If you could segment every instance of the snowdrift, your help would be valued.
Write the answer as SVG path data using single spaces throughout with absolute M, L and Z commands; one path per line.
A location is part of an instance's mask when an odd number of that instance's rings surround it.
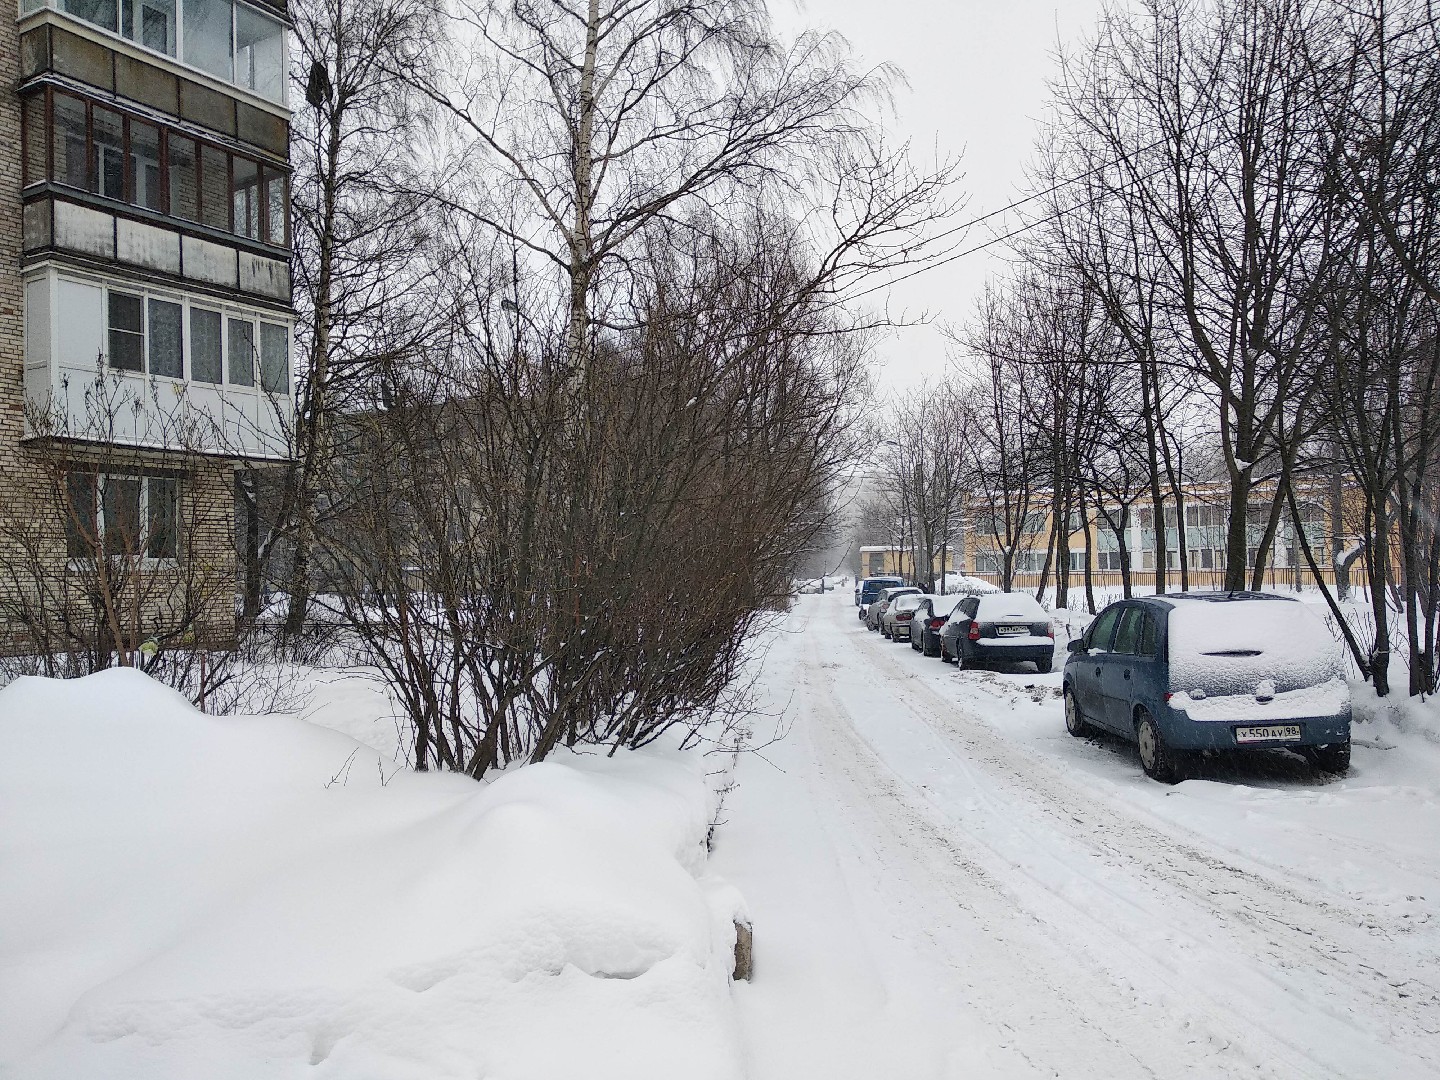
M 710 795 L 694 764 L 671 752 L 579 757 L 514 770 L 485 785 L 457 776 L 400 771 L 345 735 L 288 717 L 210 717 L 138 672 L 117 669 L 72 682 L 22 678 L 0 692 L 0 1069 L 7 1078 L 374 1078 L 737 1077 L 743 1073 L 728 985 L 738 897 L 704 872 Z

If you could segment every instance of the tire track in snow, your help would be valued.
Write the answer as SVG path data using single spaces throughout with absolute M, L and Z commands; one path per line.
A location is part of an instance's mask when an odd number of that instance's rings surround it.
M 1279 1075 L 1354 1076 L 1434 1075 L 1436 991 L 1412 972 L 1400 980 L 1412 997 L 1400 998 L 1391 972 L 1408 967 L 1403 956 L 1376 967 L 1370 951 L 1386 952 L 1383 939 L 1359 929 L 1355 916 L 1319 895 L 1307 895 L 1161 832 L 1120 802 L 1070 780 L 1038 755 L 1003 738 L 925 682 L 859 645 L 861 632 L 845 633 L 824 617 L 811 622 L 811 650 L 850 648 L 881 678 L 877 696 L 888 698 L 934 733 L 940 751 L 967 773 L 975 809 L 956 814 L 913 776 L 901 779 L 892 761 L 826 686 L 831 706 L 868 750 L 873 772 L 889 773 L 952 832 L 958 824 L 1004 865 L 1017 866 L 1019 848 L 1030 847 L 1036 859 L 1056 861 L 1077 877 L 1071 888 L 1056 889 L 1056 867 L 1020 868 L 1036 885 L 1025 893 L 1063 940 L 1063 917 L 1076 915 L 1104 931 L 1082 902 L 1099 895 L 1143 918 L 1184 905 L 1199 932 L 1162 923 L 1158 934 L 1143 926 L 1127 941 L 1110 943 L 1125 959 L 1140 955 L 1157 978 L 1149 989 L 1183 1010 L 1188 1005 L 1217 1039 L 1240 1030 L 1268 1067 L 1283 1063 Z M 1197 962 L 1244 986 L 1236 1001 L 1233 985 L 1205 989 L 1205 1003 L 1181 1000 L 1194 990 L 1165 989 Z M 1119 962 L 1113 974 L 1123 979 L 1128 965 Z M 1177 968 L 1176 948 L 1190 957 Z M 1096 863 L 1101 873 L 1080 869 Z M 912 707 L 918 691 L 924 706 Z M 1080 891 L 1078 900 L 1060 893 Z
M 917 913 L 916 929 L 961 977 L 968 1001 L 994 1029 L 1008 1033 L 1008 1048 L 1025 1059 L 1038 1075 L 1104 1078 L 1199 1076 L 1332 1076 L 1328 1071 L 1272 1072 L 1264 1054 L 1236 1047 L 1228 1036 L 1172 1011 L 1116 980 L 1071 941 L 1056 940 L 1042 920 L 1016 904 L 1002 878 L 981 865 L 987 854 L 969 837 L 937 821 L 933 810 L 893 773 L 853 729 L 848 705 L 825 677 L 807 681 L 820 700 L 809 709 L 807 733 L 830 796 L 843 807 L 833 839 L 849 846 L 874 870 L 851 889 L 881 891 L 898 911 Z M 1176 1061 L 1181 1046 L 1185 1062 Z

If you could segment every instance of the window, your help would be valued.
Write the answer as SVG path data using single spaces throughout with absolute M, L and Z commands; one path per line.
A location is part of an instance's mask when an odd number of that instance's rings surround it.
M 122 35 L 154 51 L 172 56 L 176 55 L 175 16 L 175 0 L 121 0 L 121 31 Z
M 119 370 L 138 372 L 143 371 L 143 311 L 141 297 L 131 294 L 111 290 L 108 294 L 108 329 L 110 366 Z
M 133 120 L 129 123 L 129 141 L 131 170 L 129 194 L 129 201 L 135 205 L 157 212 L 164 213 L 169 209 L 165 201 L 165 186 L 161 172 L 161 138 L 160 129 L 154 125 Z
M 24 183 L 29 184 L 47 180 L 100 195 L 156 213 L 168 215 L 280 247 L 288 246 L 288 174 L 281 169 L 66 92 L 48 89 L 26 97 L 22 117 L 22 141 L 25 147 Z M 46 96 L 53 111 L 53 122 L 47 129 Z
M 98 106 L 91 109 L 92 139 L 91 175 L 88 190 L 117 201 L 125 199 L 124 119 L 119 113 Z
M 79 189 L 88 189 L 87 109 L 84 102 L 68 96 L 56 94 L 53 100 L 54 119 L 53 146 L 55 181 Z
M 151 375 L 179 378 L 183 377 L 182 307 L 179 303 L 151 298 L 148 302 L 149 327 L 148 346 L 148 370 Z
M 107 476 L 102 478 L 100 488 L 101 519 L 100 534 L 105 555 L 135 554 L 142 550 L 141 521 L 141 495 L 143 482 L 141 478 Z
M 48 0 L 49 4 L 91 24 L 249 90 L 277 103 L 284 103 L 285 33 L 283 24 L 258 10 L 227 0 L 165 0 L 73 0 Z M 26 11 L 46 6 L 47 0 L 20 0 Z M 183 26 L 183 33 L 177 34 L 177 26 Z
M 179 553 L 179 481 L 172 477 L 71 473 L 66 480 L 67 505 L 65 525 L 67 556 L 71 558 L 93 557 L 99 549 L 109 556 L 139 555 L 157 559 L 176 559 Z
M 1085 637 L 1086 647 L 1102 650 L 1108 650 L 1111 642 L 1116 623 L 1123 609 L 1119 607 L 1111 607 L 1102 612 L 1091 626 Z
M 236 234 L 254 239 L 260 238 L 260 197 L 259 166 L 254 162 L 236 155 L 232 160 L 231 193 L 233 230 Z
M 184 28 L 182 57 L 185 62 L 227 81 L 233 81 L 233 8 L 229 0 L 185 0 L 183 7 Z
M 198 147 L 194 140 L 169 133 L 167 140 L 171 210 L 174 216 L 193 222 L 199 221 L 199 178 Z
M 238 6 L 235 15 L 235 82 L 271 100 L 281 100 L 285 65 L 283 28 L 279 23 L 245 6 Z
M 67 475 L 65 529 L 68 558 L 78 558 L 93 553 L 98 542 L 97 493 L 97 479 L 95 475 L 84 473 L 73 473 Z
M 265 182 L 265 200 L 267 224 L 266 239 L 271 244 L 282 247 L 288 247 L 287 218 L 287 178 L 285 174 L 272 168 L 266 168 L 264 172 Z
M 264 391 L 275 394 L 289 394 L 288 329 L 283 325 L 261 322 L 260 327 L 260 352 L 261 386 Z
M 117 31 L 118 11 L 116 0 L 61 0 L 60 8 L 71 15 L 112 32 Z
M 228 318 L 226 323 L 228 362 L 228 382 L 233 385 L 254 386 L 255 354 L 253 324 L 247 320 Z
M 45 115 L 46 99 L 45 94 L 34 94 L 23 98 L 22 139 L 24 145 L 22 185 L 26 186 L 46 180 L 48 176 Z M 63 156 L 58 160 L 63 164 Z
M 228 195 L 230 189 L 229 156 L 219 148 L 202 143 L 200 158 L 200 221 L 207 226 L 227 231 L 231 228 Z
M 1120 654 L 1134 655 L 1139 653 L 1141 641 L 1144 635 L 1144 625 L 1149 616 L 1142 608 L 1132 607 L 1126 609 L 1114 638 L 1113 651 Z
M 219 312 L 196 307 L 191 307 L 190 313 L 191 377 L 193 381 L 220 384 L 223 380 L 221 316 Z

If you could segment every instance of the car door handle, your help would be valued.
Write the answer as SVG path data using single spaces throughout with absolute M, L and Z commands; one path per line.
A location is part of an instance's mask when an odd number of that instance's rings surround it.
M 1095 669 L 1095 674 L 1097 677 L 1101 675 L 1102 668 L 1098 666 Z
M 1131 671 L 1127 668 L 1123 673 L 1124 678 L 1128 681 L 1131 677 Z

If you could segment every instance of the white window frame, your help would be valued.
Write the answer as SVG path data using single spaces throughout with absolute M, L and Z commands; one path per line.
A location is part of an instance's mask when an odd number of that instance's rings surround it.
M 144 551 L 138 556 L 142 568 L 158 568 L 178 566 L 182 559 L 184 540 L 181 534 L 181 505 L 185 496 L 183 479 L 177 476 L 116 472 L 72 472 L 69 477 L 84 475 L 94 479 L 94 518 L 97 547 L 96 557 L 110 558 L 135 557 L 105 551 L 106 526 L 104 485 L 111 480 L 140 482 L 139 518 L 141 531 L 141 549 L 148 549 L 149 535 L 151 485 L 153 481 L 164 480 L 176 484 L 173 526 L 175 555 L 153 556 Z M 67 562 L 73 570 L 81 566 L 91 557 L 69 553 L 68 529 L 72 524 L 67 518 Z M 70 496 L 68 477 L 65 496 L 68 503 Z

